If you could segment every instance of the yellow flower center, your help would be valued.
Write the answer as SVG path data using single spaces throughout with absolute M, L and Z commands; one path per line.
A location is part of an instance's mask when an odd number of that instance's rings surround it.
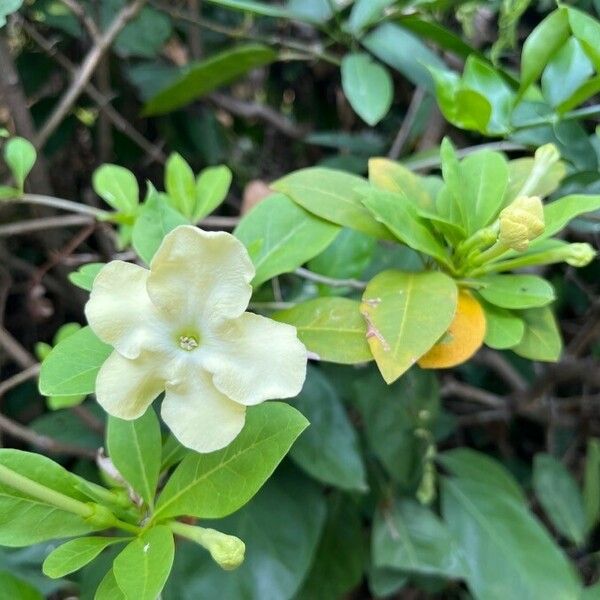
M 196 336 L 190 335 L 180 335 L 178 342 L 179 346 L 184 350 L 189 351 L 195 350 L 199 345 L 199 341 Z

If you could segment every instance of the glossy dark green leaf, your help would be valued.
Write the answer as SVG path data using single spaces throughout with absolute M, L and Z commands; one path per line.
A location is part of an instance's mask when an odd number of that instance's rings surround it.
M 278 53 L 268 47 L 257 44 L 247 44 L 223 52 L 200 62 L 193 64 L 176 80 L 151 98 L 144 106 L 143 115 L 149 116 L 171 112 L 234 80 L 255 68 L 269 64 L 275 61 Z
M 486 483 L 463 479 L 445 479 L 442 486 L 442 509 L 445 522 L 458 543 L 467 564 L 467 585 L 476 598 L 529 598 L 552 597 L 579 598 L 581 585 L 566 557 L 527 507 L 512 495 Z
M 541 453 L 534 456 L 533 483 L 536 495 L 542 506 L 546 515 L 557 530 L 572 542 L 579 546 L 584 542 L 586 531 L 586 519 L 582 495 L 575 480 L 564 466 L 551 455 Z
M 496 306 L 509 309 L 525 309 L 545 306 L 555 301 L 555 294 L 554 289 L 548 281 L 536 275 L 516 274 L 500 274 L 484 276 L 480 280 L 483 285 L 478 291 L 483 298 Z
M 391 568 L 409 572 L 443 576 L 453 578 L 462 578 L 466 570 L 459 547 L 444 524 L 431 509 L 420 505 L 414 500 L 405 499 L 381 506 L 375 514 L 372 536 L 372 552 L 374 566 L 378 568 Z
M 360 453 L 357 434 L 346 413 L 336 389 L 319 370 L 312 368 L 308 373 L 305 385 L 301 393 L 293 402 L 294 406 L 309 420 L 310 426 L 291 449 L 290 456 L 305 472 L 323 483 L 343 489 L 363 492 L 367 490 L 365 467 Z

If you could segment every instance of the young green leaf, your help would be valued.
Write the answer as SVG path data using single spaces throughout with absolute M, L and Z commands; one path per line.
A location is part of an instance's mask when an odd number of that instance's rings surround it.
M 354 364 L 369 361 L 373 359 L 366 337 L 367 330 L 365 322 L 360 312 L 360 304 L 356 301 L 345 298 L 317 298 L 273 314 L 272 318 L 295 326 L 300 340 L 305 344 L 310 351 L 316 353 L 322 360 L 344 364 Z
M 510 348 L 516 345 L 522 340 L 525 330 L 525 323 L 517 314 L 489 303 L 482 301 L 481 303 L 484 309 L 486 320 L 486 332 L 484 340 L 485 344 L 490 347 L 496 349 L 505 349 Z
M 100 341 L 89 327 L 84 327 L 75 333 L 57 344 L 42 364 L 39 382 L 40 394 L 48 396 L 63 396 L 87 394 L 94 392 L 97 372 L 113 350 L 110 346 Z
M 258 286 L 274 276 L 292 271 L 323 251 L 335 238 L 339 232 L 338 227 L 311 214 L 282 194 L 274 194 L 263 200 L 244 216 L 234 231 L 234 235 L 245 245 L 249 252 L 256 269 L 253 285 Z
M 105 266 L 105 263 L 89 263 L 81 267 L 76 271 L 69 274 L 69 280 L 75 285 L 87 291 L 91 291 L 94 279 L 102 268 Z
M 219 87 L 232 81 L 251 70 L 271 63 L 277 59 L 277 52 L 266 46 L 258 44 L 245 44 L 212 56 L 205 60 L 192 64 L 172 83 L 161 90 L 146 103 L 143 110 L 144 117 L 167 113 L 186 105 Z
M 442 576 L 455 579 L 463 578 L 466 569 L 459 547 L 443 522 L 428 508 L 420 505 L 413 500 L 396 500 L 391 506 L 386 504 L 377 510 L 373 526 L 372 541 L 373 563 L 376 568 L 391 568 L 413 573 Z
M 365 182 L 363 178 L 340 171 L 316 167 L 300 170 L 292 173 L 275 182 L 271 187 L 277 191 L 284 193 L 305 209 L 317 216 L 336 224 L 352 228 L 377 238 L 386 239 L 394 239 L 390 232 L 382 225 L 375 220 L 370 213 L 362 204 L 363 193 L 356 188 L 364 190 Z
M 167 161 L 165 171 L 165 188 L 174 208 L 186 217 L 191 218 L 195 209 L 196 201 L 196 183 L 194 173 L 189 165 L 182 156 L 177 153 L 173 153 Z
M 368 324 L 367 336 L 368 342 L 378 367 L 387 383 L 393 382 L 405 372 L 438 341 L 448 328 L 454 317 L 457 303 L 457 286 L 451 278 L 440 272 L 405 273 L 391 270 L 382 272 L 369 282 L 362 299 L 361 311 Z
M 6 162 L 10 169 L 19 190 L 22 191 L 24 187 L 24 183 L 27 176 L 29 174 L 35 163 L 37 155 L 35 148 L 28 140 L 18 137 L 14 137 L 7 142 L 4 151 L 4 157 Z
M 380 17 L 385 8 L 393 4 L 395 0 L 357 0 L 353 5 L 347 25 L 348 29 L 355 35 L 360 34 L 362 30 Z
M 135 176 L 129 170 L 117 165 L 109 164 L 104 164 L 94 172 L 92 181 L 95 192 L 112 207 L 119 212 L 129 215 L 134 214 L 139 204 L 139 187 Z
M 165 235 L 179 225 L 189 223 L 182 215 L 168 204 L 166 196 L 151 189 L 135 223 L 132 234 L 132 244 L 141 259 L 149 265 Z
M 466 580 L 471 593 L 478 598 L 495 598 L 500 590 L 503 598 L 579 598 L 581 585 L 569 562 L 558 546 L 529 510 L 526 504 L 515 499 L 513 495 L 502 492 L 497 486 L 488 483 L 464 479 L 444 479 L 442 487 L 442 511 L 444 519 L 453 536 L 457 541 L 467 564 Z
M 43 564 L 43 571 L 46 576 L 54 579 L 63 577 L 79 570 L 96 558 L 104 549 L 112 545 L 128 541 L 128 538 L 102 537 L 81 537 L 64 543 L 53 550 L 46 558 Z
M 600 34 L 600 23 L 591 16 L 580 10 L 570 7 L 564 7 L 568 15 L 568 21 L 573 34 L 579 41 L 585 49 L 587 55 L 592 59 L 596 71 L 600 70 L 600 52 L 597 47 L 597 41 Z
M 511 349 L 517 354 L 525 358 L 542 361 L 553 362 L 557 361 L 560 356 L 562 349 L 562 339 L 554 316 L 550 307 L 542 307 L 522 311 L 518 314 L 525 320 L 525 332 L 523 338 L 519 344 Z
M 153 520 L 160 520 L 184 514 L 204 518 L 220 518 L 232 513 L 245 504 L 262 486 L 288 451 L 295 440 L 308 425 L 307 420 L 297 411 L 286 404 L 269 402 L 252 408 L 248 411 L 246 424 L 240 435 L 225 449 L 208 454 L 189 454 L 177 468 L 167 483 L 159 498 Z
M 546 306 L 555 300 L 555 293 L 551 284 L 543 278 L 533 275 L 526 275 L 500 274 L 498 275 L 490 275 L 479 278 L 483 286 L 479 291 L 480 295 L 490 303 L 501 308 L 514 309 L 525 309 Z
M 562 230 L 571 220 L 580 215 L 590 212 L 600 210 L 600 195 L 568 195 L 544 206 L 544 211 L 545 229 L 540 239 L 544 239 L 552 236 Z
M 302 392 L 294 401 L 294 405 L 312 424 L 291 449 L 290 454 L 291 458 L 312 477 L 326 484 L 345 490 L 364 492 L 368 489 L 365 469 L 359 449 L 357 433 L 349 420 L 344 407 L 335 388 L 317 369 L 310 369 Z
M 232 174 L 230 169 L 224 165 L 210 167 L 203 170 L 196 179 L 196 199 L 195 208 L 192 221 L 197 222 L 214 211 L 225 199 L 229 190 L 232 179 Z
M 576 482 L 566 468 L 552 456 L 547 454 L 537 454 L 534 460 L 533 483 L 536 494 L 547 516 L 558 531 L 567 538 L 578 546 L 582 546 L 586 536 L 586 520 L 583 499 Z
M 109 417 L 107 433 L 107 445 L 110 458 L 121 475 L 144 500 L 149 507 L 153 507 L 161 466 L 161 437 L 160 424 L 154 411 L 151 406 L 143 416 L 133 421 L 127 421 L 113 417 Z
M 113 569 L 111 568 L 102 580 L 99 585 L 94 596 L 94 600 L 128 600 L 128 599 L 119 587 L 115 578 Z
M 393 98 L 393 81 L 386 68 L 376 62 L 366 53 L 353 53 L 346 55 L 342 61 L 341 69 L 343 90 L 352 107 L 365 122 L 372 126 L 378 123 L 388 112 L 391 106 Z
M 174 542 L 173 535 L 168 527 L 159 525 L 146 530 L 136 539 L 128 544 L 124 550 L 117 556 L 113 564 L 114 579 L 127 600 L 155 600 L 159 597 L 172 569 L 174 557 Z

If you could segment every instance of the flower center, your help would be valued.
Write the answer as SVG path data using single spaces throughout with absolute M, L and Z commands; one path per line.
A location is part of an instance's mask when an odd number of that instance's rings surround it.
M 184 350 L 188 351 L 192 351 L 199 347 L 199 342 L 196 336 L 190 335 L 180 335 L 178 342 L 179 346 Z

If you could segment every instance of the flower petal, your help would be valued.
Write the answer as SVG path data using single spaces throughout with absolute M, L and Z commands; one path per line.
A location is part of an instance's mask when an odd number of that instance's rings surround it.
M 239 318 L 226 322 L 213 333 L 218 342 L 204 360 L 204 365 L 213 375 L 213 382 L 219 390 L 233 400 L 245 405 L 254 405 L 269 399 L 277 399 L 294 397 L 301 391 L 306 375 L 307 351 L 303 344 L 298 340 L 295 328 L 252 313 L 245 313 Z
M 102 268 L 94 281 L 89 300 L 85 307 L 85 314 L 89 324 L 96 335 L 103 341 L 113 346 L 124 356 L 132 359 L 138 356 L 144 346 L 148 346 L 161 337 L 156 330 L 160 328 L 161 321 L 147 293 L 146 286 L 149 271 L 137 265 L 121 261 L 112 261 Z
M 134 359 L 124 358 L 115 350 L 103 364 L 98 374 L 96 382 L 96 397 L 98 402 L 110 415 L 127 420 L 133 420 L 143 415 L 147 408 L 164 389 L 164 380 L 159 376 L 160 368 L 159 355 L 145 353 Z
M 252 293 L 250 283 L 256 271 L 243 244 L 230 234 L 223 232 L 206 232 L 195 227 L 182 225 L 167 234 L 152 261 L 147 286 L 148 292 L 154 304 L 174 317 L 187 320 L 186 327 L 195 323 L 218 322 L 224 319 L 240 316 L 246 308 Z
M 161 413 L 163 419 L 178 440 L 185 446 L 201 453 L 212 452 L 223 448 L 233 441 L 243 428 L 245 420 L 245 408 L 234 402 L 219 392 L 212 383 L 208 374 L 198 370 L 190 373 L 186 381 L 174 386 L 168 385 L 162 406 Z

